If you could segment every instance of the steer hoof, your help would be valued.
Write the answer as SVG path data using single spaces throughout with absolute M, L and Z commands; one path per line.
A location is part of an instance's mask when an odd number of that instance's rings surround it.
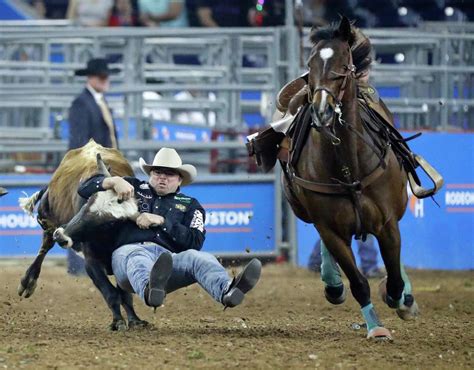
M 22 279 L 17 289 L 17 292 L 20 297 L 29 298 L 34 292 L 37 284 L 37 280 L 35 279 L 28 279 L 26 282 L 25 279 Z
M 109 330 L 112 331 L 125 331 L 127 330 L 127 326 L 124 320 L 114 320 L 109 326 Z
M 143 320 L 130 320 L 128 323 L 129 330 L 130 329 L 140 329 L 148 327 L 150 325 L 147 321 Z

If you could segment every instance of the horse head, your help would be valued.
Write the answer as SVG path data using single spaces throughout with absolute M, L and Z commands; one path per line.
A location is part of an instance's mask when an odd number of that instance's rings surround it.
M 328 127 L 332 125 L 334 121 L 334 113 L 341 115 L 342 100 L 349 80 L 355 77 L 356 68 L 353 61 L 353 53 L 351 49 L 354 43 L 355 37 L 354 30 L 350 22 L 346 17 L 342 17 L 338 25 L 334 25 L 322 28 L 313 28 L 310 35 L 310 40 L 314 44 L 308 61 L 309 73 L 309 102 L 311 105 L 311 113 L 313 124 L 320 127 Z

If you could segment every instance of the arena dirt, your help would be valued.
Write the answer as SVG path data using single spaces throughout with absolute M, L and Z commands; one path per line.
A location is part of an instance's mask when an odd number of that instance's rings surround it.
M 107 327 L 111 320 L 110 314 L 101 297 L 88 278 L 74 278 L 66 275 L 64 266 L 44 266 L 35 295 L 28 299 L 20 299 L 15 292 L 26 265 L 0 266 L 0 368 L 54 368 L 61 369 L 84 368 L 182 369 L 189 368 L 242 368 L 246 369 L 305 368 L 321 368 L 416 369 L 447 368 L 451 369 L 474 368 L 473 328 L 474 288 L 473 272 L 411 272 L 416 297 L 423 315 L 415 322 L 403 322 L 375 296 L 378 280 L 371 280 L 373 301 L 383 322 L 393 332 L 394 342 L 374 342 L 365 339 L 365 330 L 351 330 L 351 322 L 361 322 L 359 310 L 351 295 L 343 306 L 332 306 L 325 301 L 319 276 L 304 270 L 280 265 L 265 266 L 260 284 L 247 297 L 242 306 L 224 311 L 197 285 L 168 295 L 166 305 L 155 313 L 140 302 L 136 301 L 137 312 L 141 318 L 150 321 L 151 328 L 122 332 L 109 332 Z

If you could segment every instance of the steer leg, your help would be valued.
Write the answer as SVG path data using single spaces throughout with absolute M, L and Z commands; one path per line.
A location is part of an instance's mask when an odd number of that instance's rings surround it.
M 87 204 L 82 206 L 78 213 L 65 225 L 56 229 L 53 235 L 54 240 L 62 247 L 67 248 L 71 248 L 74 242 L 79 240 L 78 236 L 84 231 L 84 227 L 88 224 L 90 216 L 88 213 L 88 208 Z
M 33 262 L 27 270 L 21 280 L 17 290 L 19 296 L 23 296 L 24 298 L 28 298 L 34 293 L 39 275 L 40 273 L 42 264 L 46 255 L 53 246 L 54 242 L 52 232 L 47 231 L 43 231 L 42 244 L 37 256 Z
M 121 298 L 121 294 L 110 282 L 106 274 L 105 269 L 102 263 L 87 253 L 87 247 L 84 248 L 85 260 L 85 265 L 86 271 L 95 285 L 102 294 L 105 300 L 112 312 L 113 316 L 113 320 L 109 327 L 113 331 L 118 331 L 126 330 L 127 326 L 120 312 Z
M 133 299 L 132 294 L 123 290 L 117 286 L 118 291 L 120 292 L 122 301 L 122 305 L 127 313 L 128 322 L 128 326 L 131 330 L 131 328 L 146 327 L 150 324 L 148 322 L 139 318 L 136 313 L 133 306 Z

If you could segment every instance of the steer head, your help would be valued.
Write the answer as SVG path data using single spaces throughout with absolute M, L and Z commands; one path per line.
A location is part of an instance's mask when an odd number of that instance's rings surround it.
M 61 246 L 67 248 L 71 248 L 75 242 L 94 238 L 93 234 L 99 227 L 118 220 L 123 220 L 130 219 L 135 220 L 139 214 L 136 199 L 132 198 L 126 201 L 119 200 L 117 194 L 112 190 L 105 190 L 97 193 L 90 197 L 86 204 L 84 204 L 78 213 L 70 220 L 68 224 L 56 229 L 53 235 L 54 240 Z M 101 158 L 99 153 L 97 156 L 97 163 L 99 172 L 110 178 L 110 174 Z

